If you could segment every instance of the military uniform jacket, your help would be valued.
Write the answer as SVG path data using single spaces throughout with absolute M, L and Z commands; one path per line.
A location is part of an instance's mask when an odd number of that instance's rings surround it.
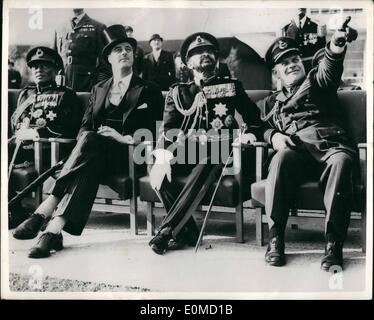
M 36 128 L 40 137 L 52 137 L 75 138 L 79 130 L 83 114 L 83 108 L 75 92 L 68 88 L 64 87 L 58 87 L 54 81 L 41 87 L 31 86 L 27 87 L 21 91 L 17 104 L 17 109 L 13 114 L 11 120 L 13 131 L 23 128 Z
M 337 123 L 337 98 L 336 94 L 340 81 L 343 70 L 343 63 L 345 52 L 341 54 L 335 54 L 330 51 L 328 43 L 325 50 L 325 56 L 318 66 L 312 69 L 308 74 L 306 78 L 298 87 L 294 88 L 293 93 L 288 95 L 284 89 L 275 93 L 260 101 L 257 104 L 261 111 L 261 119 L 266 122 L 266 129 L 264 132 L 264 138 L 270 145 L 272 137 L 277 131 L 295 138 L 295 141 L 301 142 L 310 153 L 318 160 L 324 160 L 334 153 L 342 151 L 350 153 L 355 153 L 355 149 L 348 139 L 345 132 Z
M 312 57 L 318 50 L 322 48 L 326 45 L 326 41 L 325 37 L 318 37 L 318 27 L 317 23 L 313 22 L 309 17 L 306 17 L 305 22 L 302 28 L 300 29 L 293 20 L 288 24 L 282 28 L 282 36 L 289 37 L 295 39 L 298 43 L 302 58 Z
M 259 111 L 244 91 L 240 81 L 227 77 L 215 76 L 209 80 L 201 87 L 197 86 L 194 82 L 177 84 L 172 87 L 166 97 L 162 128 L 160 129 L 161 135 L 156 148 L 167 148 L 175 142 L 168 133 L 169 130 L 176 129 L 185 136 L 194 131 L 198 134 L 204 132 L 213 139 L 220 138 L 225 138 L 220 134 L 226 132 L 231 135 L 233 129 L 240 129 L 235 118 L 235 110 L 242 116 L 244 122 L 247 126 L 247 132 L 253 133 L 257 136 L 262 136 L 262 124 Z
M 102 50 L 104 46 L 102 39 L 102 35 L 105 25 L 90 18 L 86 13 L 74 27 L 72 21 L 68 21 L 59 29 L 55 31 L 54 44 L 54 49 L 58 51 L 64 61 L 66 80 L 66 85 L 73 88 L 76 92 L 83 91 L 90 91 L 93 85 L 99 81 L 110 78 L 110 68 L 108 64 L 100 58 Z
M 151 81 L 157 84 L 163 91 L 167 91 L 170 87 L 175 81 L 175 65 L 173 55 L 169 52 L 162 50 L 161 51 L 158 61 L 156 62 L 153 56 L 152 52 L 147 54 L 144 56 L 143 71 L 142 75 L 143 79 Z
M 106 109 L 110 106 L 108 95 L 113 81 L 112 78 L 105 81 L 100 82 L 93 87 L 88 107 L 83 118 L 82 124 L 79 135 L 86 131 L 96 131 L 102 125 L 109 125 L 118 131 L 123 135 L 133 135 L 139 129 L 146 129 L 152 132 L 154 138 L 156 129 L 156 120 L 161 121 L 164 100 L 160 91 L 154 84 L 148 82 L 133 74 L 127 91 L 118 107 L 123 109 L 123 116 L 118 125 L 108 123 L 105 117 L 106 113 Z

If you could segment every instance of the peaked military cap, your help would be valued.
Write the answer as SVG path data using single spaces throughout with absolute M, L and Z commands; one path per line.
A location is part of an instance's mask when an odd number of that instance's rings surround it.
M 63 62 L 61 57 L 58 53 L 58 52 L 50 48 L 41 46 L 40 46 L 32 48 L 27 54 L 26 58 L 27 66 L 32 67 L 35 62 L 41 61 L 48 62 L 52 64 L 59 70 L 63 69 Z
M 107 62 L 107 57 L 111 51 L 113 47 L 120 43 L 128 42 L 133 48 L 134 52 L 137 46 L 137 42 L 136 39 L 127 36 L 126 32 L 126 28 L 122 25 L 117 24 L 115 25 L 109 26 L 109 27 L 103 30 L 103 35 L 104 47 L 102 51 L 102 56 Z
M 208 33 L 203 32 L 199 32 L 191 35 L 186 38 L 182 44 L 180 51 L 181 53 L 181 58 L 184 64 L 186 64 L 186 62 L 187 58 L 192 50 L 198 47 L 212 47 L 218 56 L 219 50 L 219 44 L 216 38 L 212 35 Z
M 265 60 L 266 62 L 271 68 L 275 66 L 285 54 L 293 52 L 300 55 L 300 51 L 299 51 L 297 42 L 293 39 L 288 37 L 278 37 L 272 44 L 267 51 L 265 55 Z

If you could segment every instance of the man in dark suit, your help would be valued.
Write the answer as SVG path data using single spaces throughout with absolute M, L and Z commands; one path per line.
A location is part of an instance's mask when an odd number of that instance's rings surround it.
M 174 83 L 176 78 L 175 73 L 175 65 L 173 55 L 169 52 L 162 50 L 163 38 L 159 34 L 155 34 L 150 38 L 149 43 L 153 51 L 145 55 L 144 59 L 143 70 L 142 75 L 143 79 L 151 81 L 155 83 L 160 87 L 162 91 L 168 91 L 170 86 Z
M 36 237 L 46 218 L 53 216 L 45 231 L 40 237 L 38 243 L 30 250 L 29 257 L 34 258 L 41 258 L 49 256 L 51 250 L 62 250 L 62 229 L 74 235 L 80 235 L 88 219 L 99 185 L 103 178 L 111 174 L 126 173 L 127 167 L 126 145 L 140 139 L 143 134 L 150 133 L 155 134 L 156 120 L 161 118 L 163 103 L 163 98 L 159 89 L 154 85 L 145 81 L 133 74 L 134 53 L 138 42 L 133 38 L 127 37 L 124 27 L 120 25 L 113 25 L 103 32 L 105 46 L 103 50 L 102 57 L 111 64 L 113 75 L 111 79 L 99 83 L 93 88 L 89 104 L 83 119 L 76 145 L 64 166 L 48 198 L 38 207 L 33 215 L 15 230 L 14 237 L 21 239 L 28 239 Z
M 223 150 L 229 151 L 234 140 L 237 135 L 239 127 L 235 117 L 235 111 L 239 112 L 249 131 L 241 136 L 243 143 L 255 141 L 262 129 L 259 111 L 256 106 L 249 98 L 238 80 L 221 76 L 218 69 L 219 45 L 217 40 L 213 35 L 203 32 L 190 35 L 183 43 L 181 49 L 181 57 L 184 64 L 193 71 L 194 81 L 187 83 L 179 83 L 173 86 L 166 97 L 163 124 L 160 132 L 162 133 L 154 152 L 155 162 L 150 172 L 150 181 L 167 210 L 167 215 L 162 224 L 159 231 L 149 244 L 155 253 L 162 254 L 168 250 L 181 248 L 186 245 L 195 245 L 198 237 L 198 230 L 192 215 L 211 186 L 218 179 L 229 156 L 224 154 Z M 188 180 L 181 191 L 174 178 L 177 173 L 188 174 Z M 180 158 L 180 147 L 185 157 Z
M 22 79 L 19 71 L 14 68 L 14 62 L 8 59 L 8 89 L 17 89 L 21 88 L 21 83 Z
M 326 241 L 325 254 L 321 263 L 322 270 L 328 270 L 333 266 L 343 267 L 343 245 L 349 224 L 352 199 L 352 177 L 355 165 L 356 151 L 343 130 L 337 123 L 337 116 L 334 110 L 336 95 L 342 73 L 348 35 L 347 31 L 336 31 L 325 49 L 325 54 L 319 65 L 306 74 L 300 55 L 299 45 L 292 38 L 282 37 L 275 40 L 266 53 L 265 59 L 282 83 L 282 89 L 272 94 L 258 103 L 262 119 L 268 125 L 263 137 L 277 152 L 271 160 L 265 188 L 265 207 L 270 231 L 269 242 L 265 257 L 267 263 L 273 266 L 285 265 L 285 251 L 284 234 L 290 208 L 295 200 L 296 188 L 309 177 L 320 175 L 320 184 L 324 191 L 324 203 L 327 214 L 325 228 Z
M 306 14 L 307 8 L 298 8 L 297 11 L 296 17 L 292 19 L 290 23 L 286 25 L 282 28 L 282 36 L 292 38 L 298 43 L 298 47 L 300 51 L 300 55 L 304 64 L 307 73 L 311 68 L 311 62 L 312 58 L 316 52 L 320 49 L 325 47 L 326 43 L 326 25 L 319 25 L 315 22 L 310 19 Z
M 70 87 L 77 92 L 87 92 L 91 91 L 93 85 L 100 81 L 110 78 L 110 66 L 105 61 L 100 58 L 103 47 L 102 35 L 105 25 L 89 17 L 81 7 L 73 9 L 74 17 L 67 22 L 57 30 L 55 31 L 53 48 L 61 55 L 64 63 L 66 80 L 66 85 Z

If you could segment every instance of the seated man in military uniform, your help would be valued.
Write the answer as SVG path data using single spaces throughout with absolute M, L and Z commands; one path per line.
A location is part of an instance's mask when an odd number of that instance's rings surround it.
M 225 143 L 230 148 L 234 138 L 234 132 L 240 128 L 234 116 L 236 110 L 241 114 L 249 132 L 241 136 L 243 142 L 253 142 L 262 129 L 262 125 L 257 107 L 246 94 L 240 82 L 229 77 L 220 77 L 217 66 L 217 60 L 219 56 L 219 47 L 217 39 L 209 33 L 200 32 L 190 35 L 183 43 L 181 49 L 181 59 L 193 72 L 195 80 L 189 83 L 179 83 L 173 86 L 166 97 L 163 124 L 161 131 L 161 136 L 153 153 L 155 157 L 155 162 L 150 172 L 150 183 L 164 204 L 167 214 L 156 236 L 149 243 L 153 251 L 158 254 L 162 254 L 168 250 L 180 248 L 186 245 L 195 245 L 198 237 L 198 230 L 192 215 L 209 188 L 218 178 L 222 172 L 223 166 L 227 159 L 216 159 L 213 155 L 217 148 L 223 148 Z M 181 172 L 187 173 L 189 177 L 181 192 L 172 177 Z M 180 146 L 185 149 L 186 160 L 179 157 L 178 152 Z M 199 152 L 194 153 L 194 149 L 190 149 L 195 143 L 200 144 L 196 148 Z M 201 145 L 205 145 L 206 150 L 199 149 Z M 172 166 L 173 158 L 177 161 Z
M 51 218 L 46 227 L 45 232 L 41 234 L 37 243 L 30 251 L 29 258 L 44 258 L 49 256 L 51 251 L 63 249 L 62 229 L 74 235 L 80 235 L 85 227 L 93 205 L 99 185 L 111 175 L 125 175 L 128 171 L 128 144 L 141 139 L 148 131 L 155 135 L 157 120 L 161 120 L 163 101 L 162 92 L 155 85 L 142 79 L 133 73 L 134 55 L 138 42 L 133 38 L 127 37 L 124 26 L 120 25 L 112 25 L 103 31 L 104 46 L 101 57 L 111 65 L 113 77 L 98 83 L 92 90 L 90 101 L 85 113 L 77 139 L 77 143 L 62 169 L 52 189 L 49 197 L 36 209 L 34 214 L 14 231 L 14 237 L 18 239 L 31 239 L 36 237 L 48 218 Z
M 35 85 L 24 88 L 21 92 L 17 103 L 17 107 L 11 118 L 11 131 L 13 135 L 8 145 L 9 153 L 9 161 L 12 157 L 13 163 L 12 167 L 26 167 L 34 162 L 33 138 L 40 137 L 48 138 L 52 137 L 71 138 L 75 138 L 78 132 L 83 114 L 83 108 L 75 93 L 70 89 L 63 86 L 57 85 L 55 80 L 56 76 L 63 68 L 63 63 L 61 58 L 57 52 L 47 47 L 35 47 L 29 51 L 26 57 L 27 65 L 31 70 Z M 13 210 L 9 227 L 15 227 L 25 216 L 18 210 Z M 9 192 L 10 197 L 14 195 L 17 188 L 14 184 L 10 171 Z M 19 216 L 17 219 L 17 212 Z
M 324 191 L 324 203 L 327 214 L 325 228 L 326 241 L 325 254 L 321 263 L 322 270 L 328 270 L 333 266 L 343 267 L 343 246 L 349 224 L 352 198 L 352 175 L 356 157 L 356 151 L 347 137 L 345 132 L 338 124 L 333 107 L 337 105 L 331 102 L 336 98 L 336 94 L 341 78 L 347 38 L 350 42 L 349 29 L 342 31 L 336 31 L 324 50 L 325 54 L 320 63 L 306 75 L 297 42 L 291 38 L 283 37 L 276 39 L 267 51 L 265 59 L 282 83 L 282 89 L 272 94 L 258 103 L 261 113 L 262 120 L 266 122 L 267 127 L 263 138 L 277 151 L 271 161 L 265 188 L 265 207 L 270 233 L 270 240 L 266 252 L 265 259 L 268 264 L 274 266 L 281 266 L 285 264 L 285 230 L 290 208 L 295 200 L 296 189 L 302 182 L 311 177 L 320 176 L 320 186 Z

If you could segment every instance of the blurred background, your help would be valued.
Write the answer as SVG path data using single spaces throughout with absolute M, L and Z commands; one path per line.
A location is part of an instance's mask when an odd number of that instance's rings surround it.
M 194 32 L 203 31 L 211 33 L 219 39 L 221 50 L 220 61 L 227 64 L 231 75 L 242 81 L 245 89 L 274 89 L 270 71 L 265 65 L 263 59 L 266 50 L 275 37 L 282 35 L 282 28 L 289 23 L 296 14 L 296 8 L 156 8 L 85 8 L 85 12 L 92 18 L 107 25 L 116 24 L 131 25 L 134 31 L 134 36 L 145 53 L 151 51 L 148 41 L 152 34 L 157 33 L 164 38 L 163 49 L 172 52 L 176 58 L 176 69 L 181 68 L 178 51 L 184 38 Z M 9 14 L 9 59 L 13 64 L 13 68 L 21 74 L 21 88 L 31 82 L 25 61 L 26 52 L 33 46 L 42 45 L 52 47 L 55 29 L 72 18 L 72 9 L 66 8 L 50 9 L 10 9 Z M 306 13 L 308 17 L 319 25 L 326 25 L 326 40 L 329 41 L 336 25 L 340 19 L 349 15 L 352 19 L 349 25 L 358 30 L 359 35 L 357 40 L 349 45 L 346 57 L 343 79 L 346 89 L 359 88 L 364 88 L 365 52 L 367 26 L 366 25 L 367 16 L 363 8 L 308 8 Z M 32 23 L 37 14 L 42 19 L 38 24 Z M 183 81 L 182 76 L 177 74 L 178 80 Z

